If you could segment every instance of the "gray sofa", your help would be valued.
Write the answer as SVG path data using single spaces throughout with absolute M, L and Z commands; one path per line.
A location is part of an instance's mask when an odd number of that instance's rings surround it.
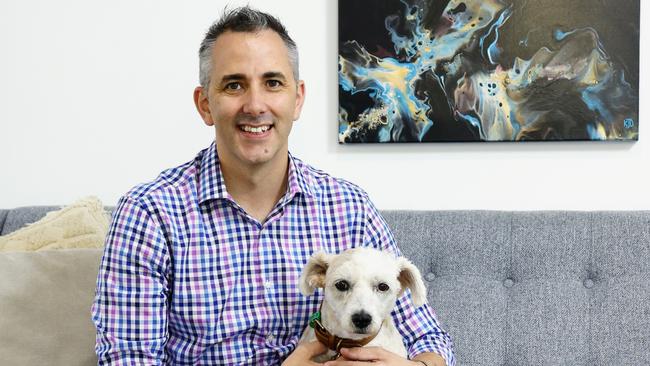
M 517 212 L 481 211 L 384 211 L 384 216 L 391 227 L 402 250 L 421 270 L 428 286 L 428 297 L 444 326 L 454 339 L 458 365 L 468 366 L 489 365 L 650 365 L 650 212 Z M 88 250 L 72 255 L 69 266 L 55 266 L 58 271 L 68 271 L 71 282 L 75 276 L 91 277 L 74 284 L 76 293 L 65 295 L 70 303 L 60 316 L 76 317 L 82 329 L 84 349 L 81 353 L 65 348 L 71 341 L 46 334 L 40 341 L 49 343 L 38 357 L 49 360 L 48 365 L 90 365 L 94 363 L 92 356 L 93 330 L 88 315 L 95 282 L 91 272 L 98 262 L 101 250 Z M 5 234 L 36 220 L 55 207 L 33 207 L 0 211 L 0 233 Z M 0 358 L 3 347 L 22 347 L 14 341 L 15 335 L 0 333 Z M 12 365 L 30 364 L 37 359 L 33 351 L 14 357 Z M 25 325 L 26 331 L 42 332 L 42 327 L 36 322 Z M 26 314 L 24 320 L 47 317 L 42 314 Z M 2 326 L 4 311 L 0 309 L 0 330 Z M 66 359 L 61 353 L 74 354 Z M 12 275 L 5 272 L 0 277 Z

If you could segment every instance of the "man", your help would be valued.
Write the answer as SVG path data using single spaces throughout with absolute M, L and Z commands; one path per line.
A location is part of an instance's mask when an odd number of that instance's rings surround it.
M 279 20 L 245 6 L 228 12 L 208 30 L 200 50 L 200 85 L 194 92 L 195 105 L 206 125 L 215 127 L 216 141 L 190 162 L 163 172 L 155 181 L 136 187 L 120 199 L 109 232 L 99 274 L 92 317 L 97 329 L 97 351 L 100 365 L 233 365 L 310 365 L 309 358 L 326 351 L 319 342 L 296 345 L 310 315 L 318 309 L 322 292 L 306 298 L 299 293 L 297 281 L 303 266 L 314 251 L 336 252 L 355 246 L 372 246 L 399 253 L 385 223 L 362 189 L 306 165 L 288 153 L 288 137 L 294 120 L 298 119 L 305 97 L 305 85 L 298 77 L 298 55 L 296 47 Z M 387 365 L 442 365 L 455 363 L 449 336 L 440 329 L 431 309 L 425 305 L 415 310 L 407 294 L 398 301 L 395 320 L 408 343 L 411 361 L 377 348 L 343 349 L 343 356 L 331 365 L 357 365 L 373 359 Z

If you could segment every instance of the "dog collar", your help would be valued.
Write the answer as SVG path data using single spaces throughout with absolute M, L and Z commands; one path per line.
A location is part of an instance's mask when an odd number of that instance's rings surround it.
M 354 339 L 342 338 L 332 334 L 321 324 L 321 313 L 318 311 L 310 316 L 309 322 L 309 326 L 313 328 L 318 341 L 326 346 L 331 350 L 336 352 L 338 357 L 340 354 L 340 349 L 343 348 L 362 347 L 366 345 L 376 337 L 379 332 L 366 338 L 356 340 Z

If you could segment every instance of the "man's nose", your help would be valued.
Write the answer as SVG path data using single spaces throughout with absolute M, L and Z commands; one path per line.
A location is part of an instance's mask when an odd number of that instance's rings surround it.
M 256 87 L 250 87 L 246 93 L 243 108 L 243 112 L 247 114 L 256 116 L 267 112 L 266 100 L 264 95 L 264 91 L 260 88 Z

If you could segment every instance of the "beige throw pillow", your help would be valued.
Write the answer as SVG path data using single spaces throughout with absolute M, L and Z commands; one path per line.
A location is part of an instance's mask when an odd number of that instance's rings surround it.
M 91 309 L 99 265 L 103 249 L 71 249 L 31 252 L 0 252 L 0 365 L 39 366 L 53 365 L 70 366 L 97 366 L 97 358 L 94 351 L 95 341 L 95 329 L 91 319 Z
M 0 252 L 9 251 L 31 251 L 57 249 L 84 248 L 102 248 L 108 230 L 109 222 L 109 214 L 105 211 L 101 201 L 97 198 L 91 196 L 80 200 L 60 210 L 50 212 L 42 219 L 36 222 L 5 236 L 0 236 Z

